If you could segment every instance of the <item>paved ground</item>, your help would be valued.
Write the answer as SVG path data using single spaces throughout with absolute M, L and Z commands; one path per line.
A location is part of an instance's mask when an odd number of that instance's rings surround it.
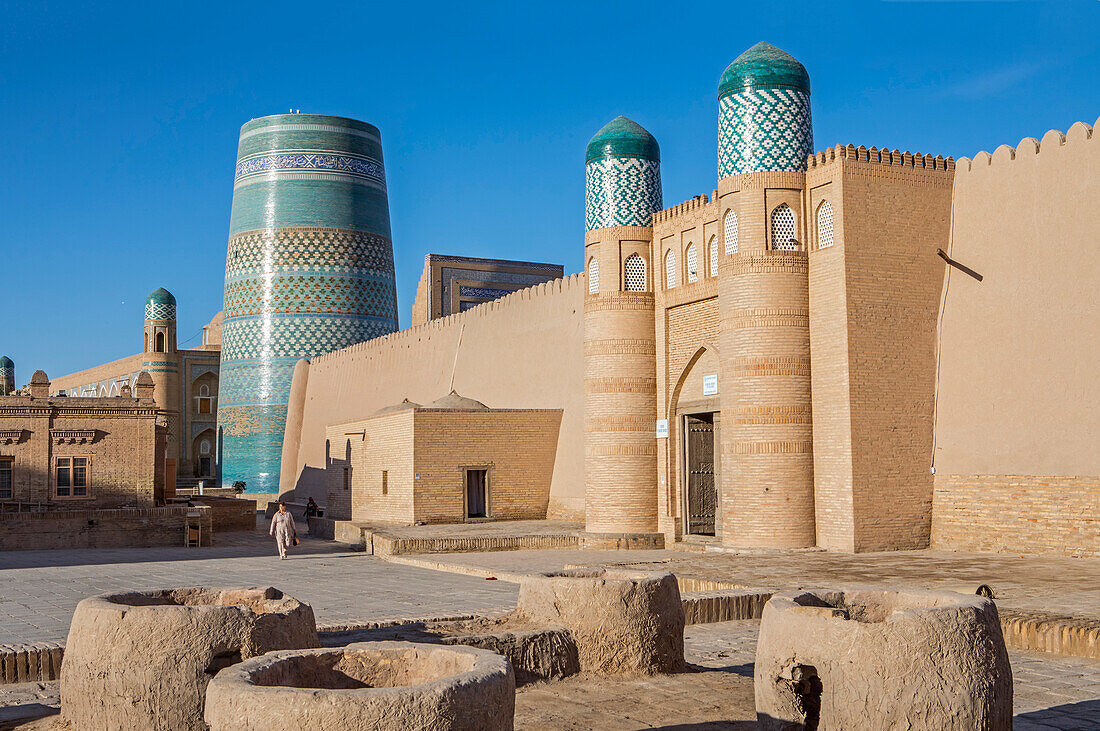
M 196 585 L 257 586 L 272 585 L 312 605 L 319 623 L 334 623 L 395 617 L 456 615 L 514 607 L 517 589 L 514 584 L 390 563 L 359 553 L 344 552 L 339 544 L 306 538 L 286 562 L 278 559 L 273 541 L 265 534 L 244 534 L 222 540 L 223 545 L 204 549 L 168 548 L 0 552 L 0 635 L 5 643 L 64 640 L 76 603 L 85 596 L 112 591 Z
M 407 558 L 459 570 L 485 570 L 505 576 L 516 573 L 556 570 L 566 565 L 635 562 L 640 566 L 672 571 L 678 575 L 729 582 L 746 587 L 791 588 L 843 583 L 974 590 L 981 583 L 993 586 L 1000 606 L 1087 617 L 1100 618 L 1100 558 L 1027 557 L 1003 554 L 974 554 L 939 551 L 910 551 L 854 554 L 806 552 L 723 554 L 696 554 L 677 551 L 594 551 L 575 549 L 434 555 Z
M 685 633 L 685 647 L 691 673 L 640 679 L 602 679 L 579 676 L 564 681 L 537 684 L 521 688 L 517 695 L 516 729 L 582 729 L 619 730 L 654 728 L 670 730 L 737 729 L 744 731 L 755 728 L 752 677 L 758 623 L 753 620 L 689 626 Z M 1015 731 L 1034 731 L 1096 729 L 1100 723 L 1100 662 L 1045 654 L 1014 651 L 1010 653 L 1014 679 Z M 6 719 L 56 713 L 59 702 L 56 682 L 0 686 L 0 729 Z M 29 728 L 52 729 L 56 725 L 50 720 Z

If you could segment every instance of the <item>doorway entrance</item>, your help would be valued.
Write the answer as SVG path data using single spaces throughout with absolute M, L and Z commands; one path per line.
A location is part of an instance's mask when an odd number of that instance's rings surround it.
M 466 518 L 487 518 L 487 469 L 466 469 Z
M 714 413 L 684 415 L 686 491 L 686 532 L 690 534 L 714 536 L 717 499 L 715 460 L 715 444 Z

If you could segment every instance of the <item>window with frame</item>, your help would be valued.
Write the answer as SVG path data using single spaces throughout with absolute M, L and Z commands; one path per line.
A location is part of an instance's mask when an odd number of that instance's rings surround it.
M 771 216 L 771 249 L 777 251 L 797 251 L 799 246 L 795 238 L 796 231 L 795 216 L 793 211 L 786 203 L 782 203 L 773 210 Z
M 724 219 L 723 228 L 725 252 L 727 255 L 738 253 L 738 216 L 731 210 L 726 213 Z
M 13 471 L 14 457 L 0 457 L 0 499 L 5 499 L 10 500 L 13 496 Z
M 676 256 L 674 251 L 670 250 L 666 253 L 665 260 L 665 285 L 666 289 L 673 289 L 676 285 Z
M 687 282 L 692 283 L 696 282 L 699 277 L 699 265 L 697 249 L 693 242 L 688 247 L 686 254 Z
M 55 495 L 59 498 L 79 498 L 88 496 L 90 465 L 90 459 L 86 457 L 57 457 L 55 465 Z
M 588 272 L 588 290 L 591 295 L 599 292 L 599 264 L 597 259 L 594 257 L 589 261 Z
M 817 216 L 817 240 L 819 249 L 829 247 L 833 245 L 834 237 L 834 231 L 833 210 L 831 204 L 826 200 L 821 203 L 818 209 Z
M 197 409 L 199 414 L 207 415 L 213 413 L 213 397 L 210 396 L 210 389 L 208 384 L 202 384 L 199 389 L 199 395 L 197 398 Z
M 625 290 L 632 292 L 641 292 L 646 291 L 646 264 L 644 259 L 639 255 L 635 253 L 627 257 L 624 264 L 624 274 Z

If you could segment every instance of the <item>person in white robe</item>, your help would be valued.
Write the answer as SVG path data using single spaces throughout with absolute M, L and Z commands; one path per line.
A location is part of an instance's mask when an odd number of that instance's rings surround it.
M 293 517 L 286 507 L 285 503 L 279 503 L 278 511 L 273 515 L 269 535 L 274 535 L 281 561 L 286 559 L 286 551 L 293 545 L 293 541 L 296 536 L 296 531 Z

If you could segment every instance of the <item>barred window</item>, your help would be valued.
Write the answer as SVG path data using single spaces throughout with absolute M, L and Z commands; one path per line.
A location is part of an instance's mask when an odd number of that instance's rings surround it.
M 646 264 L 644 259 L 638 254 L 632 254 L 625 260 L 624 271 L 625 290 L 633 292 L 641 292 L 646 290 Z
M 817 216 L 817 236 L 818 248 L 825 248 L 833 245 L 834 238 L 833 210 L 829 201 L 823 201 L 818 209 Z
M 738 216 L 731 210 L 725 214 L 723 225 L 724 241 L 725 252 L 727 255 L 737 253 L 738 251 Z
M 673 289 L 676 285 L 676 257 L 674 251 L 670 250 L 666 253 L 665 260 L 665 285 L 666 289 Z
M 13 469 L 14 457 L 0 457 L 0 499 L 12 499 L 13 493 Z
M 687 271 L 687 282 L 692 283 L 698 281 L 698 267 L 699 265 L 696 246 L 693 243 L 688 246 L 686 257 Z
M 772 250 L 781 251 L 798 251 L 798 244 L 795 239 L 795 218 L 794 213 L 788 205 L 784 203 L 776 207 L 771 214 L 771 224 L 772 228 L 771 245 Z
M 598 260 L 594 257 L 589 261 L 588 272 L 588 277 L 589 293 L 594 294 L 599 292 L 599 267 Z
M 708 245 L 709 253 L 709 268 L 710 266 L 709 276 L 713 277 L 717 275 L 719 263 L 719 257 L 718 246 L 716 236 L 712 236 L 709 241 Z

